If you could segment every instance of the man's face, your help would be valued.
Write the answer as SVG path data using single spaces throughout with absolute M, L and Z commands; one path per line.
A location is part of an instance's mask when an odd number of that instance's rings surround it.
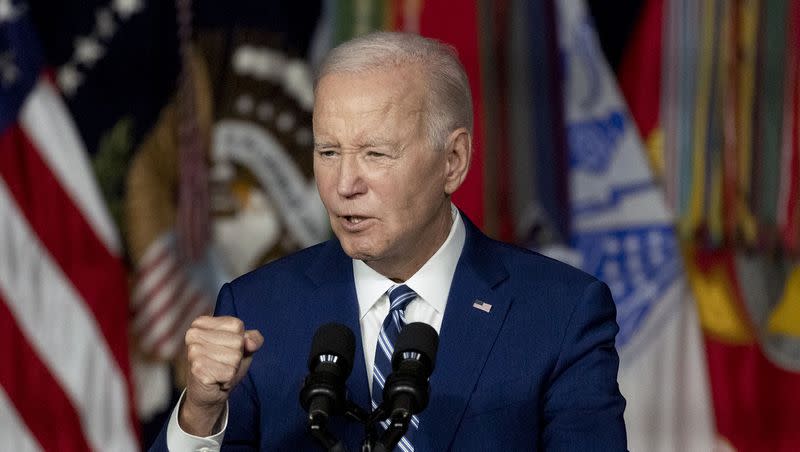
M 433 148 L 426 132 L 424 104 L 425 86 L 419 75 L 419 68 L 405 67 L 359 74 L 330 74 L 321 79 L 317 88 L 313 118 L 315 146 L 314 169 L 317 185 L 334 231 L 347 254 L 353 258 L 363 260 L 375 270 L 390 278 L 404 280 L 411 276 L 438 248 L 448 235 L 451 224 L 449 195 L 456 188 L 446 179 L 449 168 L 447 152 Z

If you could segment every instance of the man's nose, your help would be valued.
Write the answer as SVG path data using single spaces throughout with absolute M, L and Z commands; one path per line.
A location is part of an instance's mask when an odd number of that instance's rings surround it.
M 349 154 L 344 154 L 340 161 L 337 188 L 337 192 L 340 196 L 348 198 L 362 194 L 366 191 L 366 186 L 360 162 L 357 155 Z

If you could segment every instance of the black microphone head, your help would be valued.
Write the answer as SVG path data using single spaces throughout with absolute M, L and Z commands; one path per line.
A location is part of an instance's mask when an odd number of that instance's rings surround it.
M 313 372 L 318 364 L 322 361 L 335 356 L 335 363 L 343 372 L 345 378 L 349 375 L 352 370 L 355 352 L 355 337 L 352 331 L 347 326 L 337 323 L 327 323 L 318 328 L 313 338 L 308 363 L 309 371 Z
M 411 356 L 425 364 L 428 369 L 428 377 L 433 371 L 435 364 L 438 347 L 439 337 L 435 329 L 426 323 L 418 322 L 414 322 L 404 326 L 399 335 L 395 345 L 392 360 L 393 369 L 397 370 L 401 362 Z M 408 355 L 408 353 L 418 353 L 418 356 L 412 355 Z
M 389 415 L 393 422 L 406 423 L 412 414 L 419 413 L 427 407 L 429 400 L 430 387 L 429 378 L 433 372 L 438 346 L 439 337 L 434 328 L 427 324 L 416 322 L 405 325 L 401 331 L 396 341 L 392 358 L 392 366 L 393 370 L 386 378 L 383 390 L 384 409 Z

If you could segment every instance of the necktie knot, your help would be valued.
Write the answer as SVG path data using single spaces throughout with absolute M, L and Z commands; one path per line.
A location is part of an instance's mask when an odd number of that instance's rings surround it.
M 413 290 L 404 284 L 402 285 L 393 285 L 387 292 L 390 304 L 390 312 L 395 311 L 403 311 L 406 307 L 417 295 Z

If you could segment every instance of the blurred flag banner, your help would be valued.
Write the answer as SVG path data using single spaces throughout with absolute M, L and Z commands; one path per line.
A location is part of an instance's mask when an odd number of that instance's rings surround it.
M 584 1 L 557 1 L 557 26 L 564 71 L 565 118 L 569 153 L 571 228 L 571 261 L 609 284 L 617 306 L 617 319 L 620 326 L 617 342 L 621 360 L 619 376 L 620 389 L 628 401 L 625 416 L 631 450 L 665 451 L 682 450 L 713 450 L 714 428 L 702 339 L 694 302 L 686 285 L 680 249 L 673 225 L 673 218 L 653 177 L 639 133 L 629 114 L 613 74 L 605 60 Z
M 28 3 L 13 1 L 0 4 L 0 357 L 0 450 L 84 451 L 89 450 L 133 451 L 139 448 L 130 381 L 127 329 L 127 282 L 122 262 L 120 238 L 96 182 L 86 146 L 51 75 L 30 20 Z M 108 8 L 112 25 L 120 11 Z

